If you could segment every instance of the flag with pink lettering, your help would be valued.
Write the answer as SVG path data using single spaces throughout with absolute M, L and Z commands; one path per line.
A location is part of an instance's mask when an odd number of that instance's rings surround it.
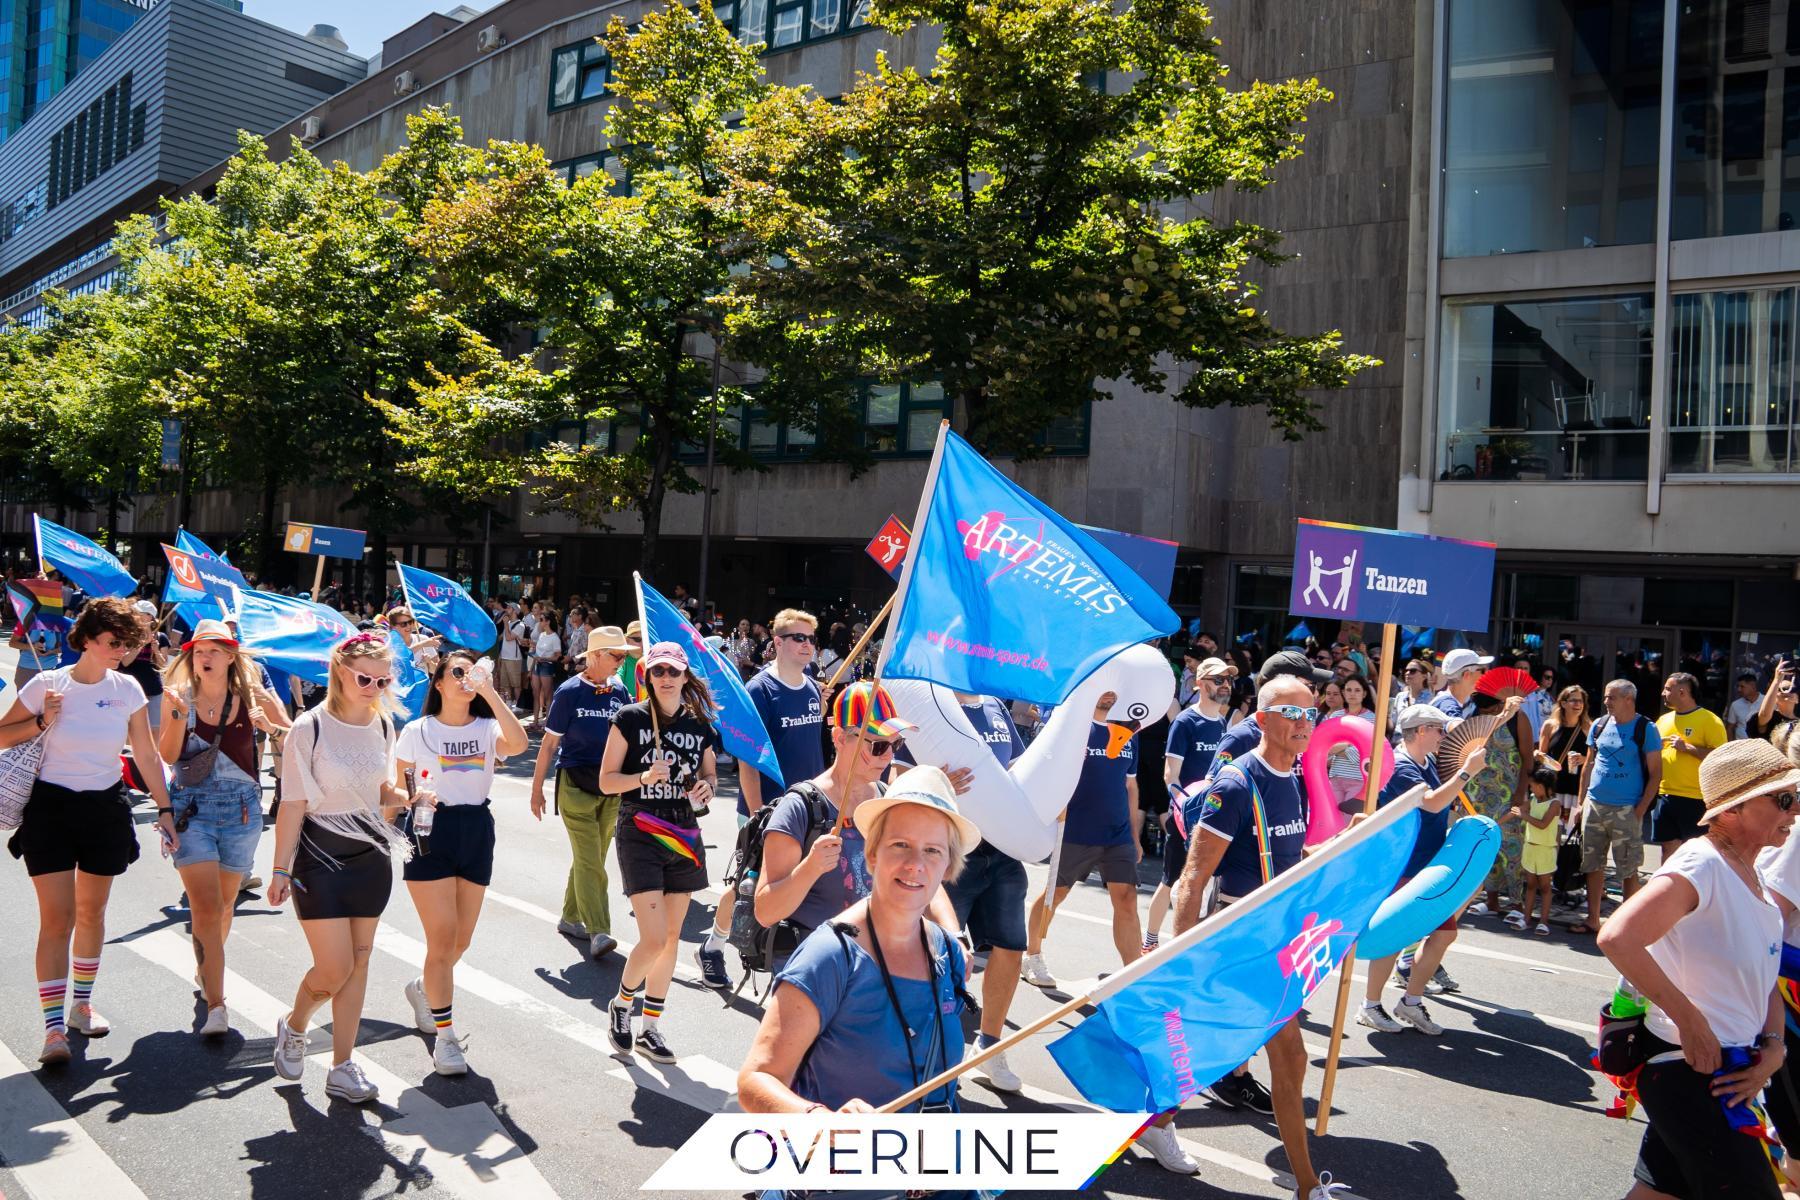
M 1106 980 L 1089 997 L 1098 1009 L 1048 1048 L 1067 1078 L 1089 1102 L 1118 1112 L 1158 1112 L 1173 1109 L 1245 1061 L 1299 1011 L 1304 1002 L 1336 968 L 1392 890 L 1411 853 L 1419 825 L 1417 806 L 1426 789 L 1422 785 L 1377 811 L 1374 816 L 1324 844 L 1298 864 Z
M 963 438 L 945 428 L 922 499 L 892 625 L 883 649 L 885 677 L 929 680 L 963 692 L 1055 705 L 1104 662 L 1129 646 L 1176 631 L 1180 620 L 1161 595 L 1097 540 L 999 472 Z

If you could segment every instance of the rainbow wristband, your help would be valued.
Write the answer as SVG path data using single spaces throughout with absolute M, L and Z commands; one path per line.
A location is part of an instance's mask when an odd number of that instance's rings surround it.
M 285 877 L 291 878 L 291 873 L 288 869 L 280 868 L 272 868 L 272 874 Z

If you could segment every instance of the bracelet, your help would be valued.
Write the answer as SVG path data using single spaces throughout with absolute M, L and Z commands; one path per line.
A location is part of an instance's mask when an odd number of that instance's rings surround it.
M 803 1115 L 809 1115 L 816 1111 L 830 1111 L 827 1105 L 818 1102 L 814 1102 L 805 1109 Z
M 291 879 L 291 873 L 287 868 L 273 867 L 272 874 L 277 876 L 286 877 Z
M 43 732 L 46 728 L 46 723 L 41 713 L 33 715 L 38 732 Z
M 172 814 L 174 810 L 172 807 L 158 807 L 155 811 L 158 816 L 166 814 Z

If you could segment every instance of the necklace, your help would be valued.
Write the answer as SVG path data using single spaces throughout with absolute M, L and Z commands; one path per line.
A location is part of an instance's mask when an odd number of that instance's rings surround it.
M 1742 870 L 1741 876 L 1752 891 L 1761 896 L 1762 890 L 1754 871 L 1738 852 L 1722 837 L 1716 834 L 1708 834 L 1709 840 L 1728 855 Z

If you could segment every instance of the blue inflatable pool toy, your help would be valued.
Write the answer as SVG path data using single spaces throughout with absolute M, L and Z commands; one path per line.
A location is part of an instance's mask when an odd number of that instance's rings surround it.
M 1489 818 L 1471 815 L 1454 823 L 1441 850 L 1402 888 L 1383 902 L 1356 945 L 1356 954 L 1365 961 L 1375 961 L 1398 953 L 1434 930 L 1466 903 L 1485 879 L 1497 855 L 1501 840 L 1499 826 Z

